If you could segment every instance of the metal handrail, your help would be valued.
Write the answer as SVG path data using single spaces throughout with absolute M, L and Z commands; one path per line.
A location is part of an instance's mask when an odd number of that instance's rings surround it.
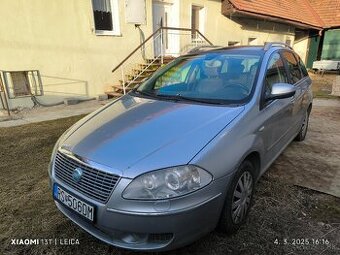
M 130 83 L 126 85 L 124 79 L 124 72 L 122 73 L 122 77 L 123 87 L 124 94 L 126 94 L 126 88 L 130 86 L 129 85 L 139 78 L 144 72 L 146 70 L 154 63 L 159 59 L 161 59 L 161 62 L 163 62 L 163 54 L 162 52 L 157 56 L 150 62 L 141 70 L 140 71 L 137 75 L 135 75 L 133 79 L 128 82 Z M 162 36 L 162 35 L 161 33 L 154 37 L 157 38 Z M 122 66 L 121 65 L 123 71 L 123 65 Z M 162 38 L 161 39 L 162 41 Z
M 131 56 L 141 48 L 152 38 L 159 32 L 160 32 L 162 28 L 161 27 L 159 28 L 152 34 L 146 39 L 136 48 L 125 58 L 111 71 L 114 72 L 126 62 Z
M 213 43 L 204 36 L 200 31 L 196 29 L 196 32 L 205 40 L 212 46 L 213 46 Z
M 166 27 L 160 26 L 157 30 L 148 37 L 129 54 L 112 70 L 116 79 L 120 81 L 123 92 L 125 95 L 131 84 L 132 84 L 144 74 L 146 70 L 157 61 L 160 61 L 161 66 L 164 62 L 165 52 L 164 44 L 165 46 L 164 37 L 166 36 L 166 43 L 174 38 L 173 36 L 190 36 L 190 42 L 182 47 L 182 40 L 178 41 L 179 43 L 178 53 L 174 53 L 174 55 L 187 54 L 187 47 L 190 48 L 193 46 L 201 46 L 204 44 L 213 47 L 213 45 L 201 32 L 196 29 L 171 27 Z M 136 65 L 139 61 L 146 62 L 143 64 L 139 65 L 137 74 L 134 72 Z M 145 53 L 147 48 L 149 54 L 152 52 L 150 59 L 147 59 Z M 115 76 L 119 76 L 118 70 L 120 70 L 121 79 Z M 142 54 L 138 54 L 140 50 L 143 50 Z M 168 50 L 166 54 L 172 54 Z
M 168 30 L 187 31 L 192 31 L 196 32 L 206 41 L 211 45 L 213 45 L 211 41 L 210 41 L 197 29 L 182 28 L 170 27 L 160 27 L 152 34 L 146 39 L 137 47 L 125 58 L 111 71 L 114 72 L 119 68 L 135 53 L 140 49 L 151 39 L 158 33 L 162 31 L 163 30 Z

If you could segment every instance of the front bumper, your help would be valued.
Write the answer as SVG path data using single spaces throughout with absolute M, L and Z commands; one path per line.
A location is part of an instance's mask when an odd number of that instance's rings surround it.
M 88 198 L 64 184 L 54 177 L 51 177 L 51 186 L 55 183 L 67 189 L 79 198 L 90 202 L 96 206 L 96 218 L 93 223 L 86 220 L 57 201 L 55 202 L 59 210 L 70 219 L 86 231 L 97 238 L 111 245 L 126 249 L 139 250 L 159 251 L 175 249 L 186 245 L 196 240 L 202 236 L 212 231 L 217 225 L 224 202 L 226 186 L 229 184 L 229 176 L 213 181 L 207 186 L 195 192 L 182 197 L 155 202 L 151 201 L 126 200 L 121 197 L 122 192 L 131 180 L 122 178 L 119 182 L 111 195 L 108 203 L 104 204 L 89 200 Z

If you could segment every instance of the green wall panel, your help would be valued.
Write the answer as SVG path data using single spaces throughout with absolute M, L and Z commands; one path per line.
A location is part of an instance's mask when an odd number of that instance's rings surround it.
M 326 60 L 340 60 L 340 29 L 336 29 L 332 30 L 329 30 L 325 32 L 322 50 L 321 59 Z
M 308 53 L 306 64 L 307 68 L 312 68 L 313 64 L 313 62 L 317 60 L 318 55 L 318 51 L 320 42 L 320 36 L 316 35 L 311 35 L 310 38 Z

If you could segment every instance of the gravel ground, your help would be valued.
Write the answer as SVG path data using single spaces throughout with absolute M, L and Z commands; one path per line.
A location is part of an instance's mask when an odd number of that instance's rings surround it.
M 265 174 L 258 183 L 255 193 L 255 201 L 246 224 L 235 234 L 229 237 L 217 232 L 213 232 L 189 246 L 166 254 L 308 254 L 340 254 L 340 199 L 336 197 L 295 185 L 293 176 L 307 167 L 312 169 L 314 174 L 322 175 L 325 170 L 325 162 L 339 167 L 334 150 L 339 150 L 339 141 L 334 141 L 328 146 L 318 147 L 322 142 L 322 134 L 327 135 L 335 126 L 340 127 L 339 108 L 330 111 L 328 107 L 316 106 L 312 112 L 311 130 L 305 143 L 292 143 Z M 80 117 L 73 117 L 64 119 L 8 128 L 0 128 L 0 198 L 1 202 L 0 211 L 1 218 L 0 225 L 0 254 L 141 254 L 114 248 L 103 243 L 84 232 L 60 213 L 54 205 L 48 185 L 47 166 L 52 148 L 58 137 Z M 12 245 L 12 239 L 28 239 L 53 239 L 53 243 L 34 245 Z M 66 245 L 66 239 L 76 239 L 80 244 Z M 306 156 L 314 163 L 305 166 Z M 288 160 L 294 164 L 284 165 Z M 309 158 L 319 153 L 318 157 Z M 312 135 L 319 132 L 319 136 Z M 330 143 L 332 138 L 325 142 Z M 318 121 L 319 116 L 324 117 Z

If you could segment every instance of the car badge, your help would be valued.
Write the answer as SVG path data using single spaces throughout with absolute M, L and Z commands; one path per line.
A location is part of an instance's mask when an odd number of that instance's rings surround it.
M 72 178 L 73 180 L 77 182 L 79 182 L 81 179 L 83 174 L 83 170 L 81 168 L 77 168 L 73 171 Z

